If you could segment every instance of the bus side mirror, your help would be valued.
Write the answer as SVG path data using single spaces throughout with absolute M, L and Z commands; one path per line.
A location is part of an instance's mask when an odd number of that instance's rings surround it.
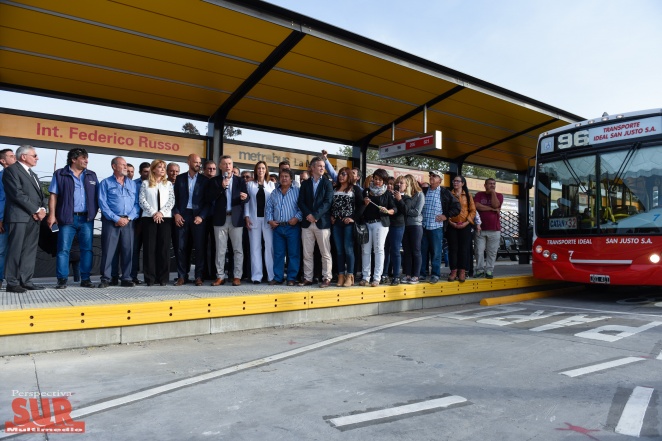
M 535 178 L 535 171 L 536 171 L 535 167 L 531 166 L 529 167 L 528 167 L 526 176 L 525 185 L 527 190 L 531 189 L 533 186 Z

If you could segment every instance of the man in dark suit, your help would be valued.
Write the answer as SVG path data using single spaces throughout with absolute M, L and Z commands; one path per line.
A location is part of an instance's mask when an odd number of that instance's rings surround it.
M 209 179 L 200 172 L 202 162 L 200 156 L 191 153 L 187 161 L 189 168 L 188 173 L 178 175 L 174 184 L 175 204 L 172 211 L 175 225 L 175 233 L 177 241 L 174 245 L 178 257 L 177 264 L 178 278 L 174 286 L 182 286 L 188 277 L 188 271 L 190 267 L 191 242 L 195 251 L 195 285 L 200 287 L 203 283 L 203 272 L 205 264 L 205 219 L 208 213 L 208 205 L 206 199 L 206 187 Z
M 8 232 L 8 249 L 6 257 L 5 272 L 7 283 L 6 292 L 24 293 L 28 290 L 35 290 L 44 288 L 33 284 L 32 280 L 36 259 L 36 254 L 39 236 L 39 226 L 41 221 L 46 215 L 44 196 L 37 176 L 32 169 L 38 163 L 38 156 L 32 146 L 22 145 L 17 150 L 15 155 L 17 162 L 7 168 L 4 172 L 2 178 L 6 195 L 5 220 L 9 225 Z
M 330 238 L 331 234 L 331 218 L 330 213 L 333 200 L 333 187 L 331 181 L 323 177 L 325 170 L 325 164 L 322 158 L 314 157 L 310 165 L 311 177 L 302 182 L 298 200 L 298 205 L 303 215 L 302 228 L 302 236 L 304 260 L 304 279 L 299 286 L 312 285 L 314 271 L 313 260 L 315 244 L 317 242 L 322 258 L 322 280 L 320 287 L 324 288 L 329 286 L 332 276 L 332 266 Z
M 243 249 L 242 240 L 245 223 L 244 216 L 244 207 L 249 199 L 245 180 L 233 174 L 233 162 L 230 155 L 220 157 L 219 164 L 220 175 L 210 180 L 207 189 L 207 201 L 214 204 L 213 218 L 216 249 L 216 257 L 217 279 L 213 282 L 212 286 L 224 285 L 224 268 L 228 237 L 230 237 L 234 253 L 233 286 L 240 286 L 243 272 Z

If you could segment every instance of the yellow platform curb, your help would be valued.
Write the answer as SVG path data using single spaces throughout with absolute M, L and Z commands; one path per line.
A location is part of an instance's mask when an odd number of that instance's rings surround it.
M 489 298 L 485 298 L 480 301 L 480 305 L 485 306 L 492 306 L 519 302 L 565 294 L 569 294 L 580 291 L 584 288 L 580 286 L 571 286 L 568 287 L 545 291 L 541 291 L 529 293 L 506 296 Z
M 174 300 L 163 300 L 114 304 L 86 305 L 46 308 L 35 308 L 0 311 L 0 337 L 12 335 L 130 326 L 191 320 L 241 316 L 279 312 L 303 310 L 446 296 L 541 286 L 550 283 L 530 276 L 514 276 L 491 279 L 470 280 L 465 283 L 452 282 L 448 283 L 369 287 L 338 288 L 334 287 L 294 292 L 284 292 L 253 295 Z

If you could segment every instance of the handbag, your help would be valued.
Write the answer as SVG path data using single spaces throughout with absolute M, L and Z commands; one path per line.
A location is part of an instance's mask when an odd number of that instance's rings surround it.
M 367 226 L 364 224 L 360 224 L 355 222 L 353 231 L 354 233 L 354 240 L 356 244 L 362 245 L 368 243 L 369 239 L 369 232 Z

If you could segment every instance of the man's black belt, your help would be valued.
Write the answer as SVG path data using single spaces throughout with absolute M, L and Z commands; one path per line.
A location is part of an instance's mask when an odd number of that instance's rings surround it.
M 289 222 L 278 222 L 278 225 L 281 226 L 288 226 L 290 225 Z
M 74 216 L 83 216 L 87 217 L 88 213 L 86 212 L 74 212 Z

